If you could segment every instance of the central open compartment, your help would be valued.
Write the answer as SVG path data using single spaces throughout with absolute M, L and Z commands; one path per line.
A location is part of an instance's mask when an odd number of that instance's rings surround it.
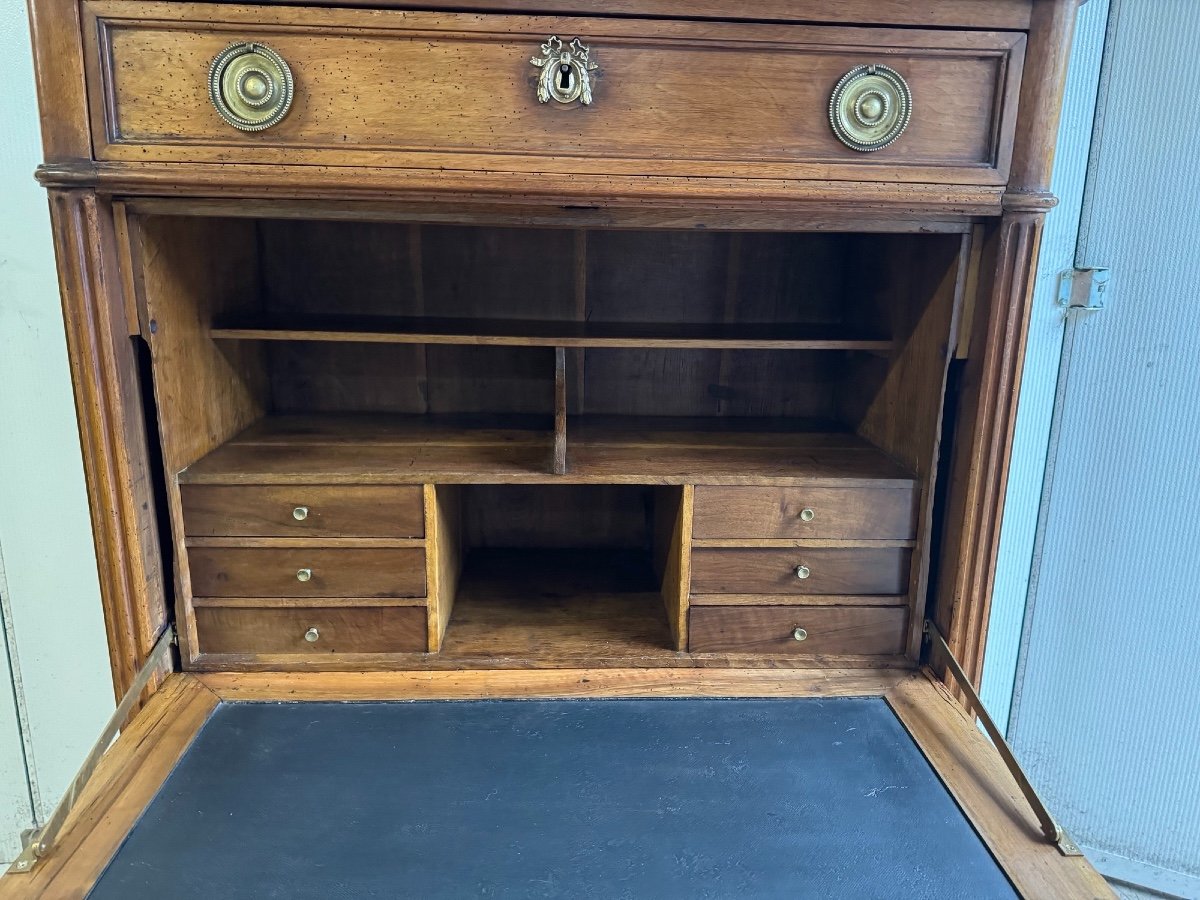
M 672 582 L 668 523 L 675 523 L 683 489 L 628 485 L 467 485 L 439 489 L 443 502 L 458 505 L 457 526 L 441 535 L 442 551 L 456 552 L 461 566 L 454 596 L 441 598 L 454 604 L 441 653 L 455 657 L 581 659 L 663 653 L 673 649 L 672 628 L 663 594 Z

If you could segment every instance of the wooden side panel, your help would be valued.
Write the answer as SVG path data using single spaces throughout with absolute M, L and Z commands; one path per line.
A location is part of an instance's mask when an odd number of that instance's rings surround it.
M 428 590 L 429 598 L 427 632 L 427 649 L 434 654 L 440 650 L 453 609 L 463 565 L 464 552 L 463 511 L 463 490 L 457 485 L 425 485 L 424 490 L 425 517 L 427 537 L 426 546 Z
M 1015 419 L 1028 316 L 1044 213 L 1008 213 L 992 233 L 983 263 L 995 274 L 982 289 L 986 306 L 977 311 L 961 393 L 949 488 L 934 618 L 969 678 L 977 684 L 981 674 L 986 630 L 990 607 L 1012 435 Z
M 265 358 L 259 347 L 220 347 L 207 336 L 213 318 L 229 307 L 256 307 L 258 273 L 253 224 L 247 221 L 230 222 L 178 217 L 130 217 L 128 224 L 128 258 L 135 286 L 140 319 L 145 322 L 151 358 L 158 423 L 172 535 L 176 548 L 184 547 L 182 508 L 176 477 L 180 471 L 262 416 L 269 405 Z M 190 604 L 191 580 L 186 553 L 174 553 L 177 625 L 184 664 L 194 656 L 194 623 Z
M 663 599 L 675 649 L 683 651 L 687 648 L 689 595 L 690 589 L 694 498 L 696 487 L 685 485 L 680 488 L 659 488 L 655 490 L 654 511 L 654 539 L 653 556 L 656 573 L 660 580 Z
M 43 112 L 41 119 L 43 150 L 46 161 L 51 163 L 90 158 L 92 150 L 84 62 L 80 51 L 82 44 L 79 9 L 75 0 L 30 0 L 29 17 L 39 104 Z
M 849 392 L 844 399 L 847 416 L 856 423 L 858 433 L 917 473 L 920 485 L 916 508 L 917 560 L 911 571 L 909 589 L 913 611 L 908 651 L 915 659 L 919 654 L 929 574 L 934 504 L 949 365 L 957 346 L 960 315 L 974 246 L 967 236 L 926 239 L 915 236 L 892 239 L 880 246 L 867 237 L 866 246 L 879 246 L 879 253 L 863 254 L 874 262 L 864 270 L 865 279 L 876 284 L 874 315 L 890 320 L 896 347 L 887 360 L 877 359 L 873 363 L 886 367 L 884 376 L 866 394 Z
M 122 696 L 165 624 L 167 613 L 152 478 L 137 361 L 122 298 L 111 206 L 89 192 L 50 192 L 50 204 L 65 323 L 99 571 L 100 584 L 116 696 Z
M 209 328 L 228 310 L 257 310 L 258 267 L 253 222 L 180 217 L 155 217 L 142 220 L 131 239 L 150 329 L 149 340 L 153 362 L 164 462 L 168 479 L 262 416 L 268 407 L 266 363 L 259 347 L 218 344 L 209 338 Z

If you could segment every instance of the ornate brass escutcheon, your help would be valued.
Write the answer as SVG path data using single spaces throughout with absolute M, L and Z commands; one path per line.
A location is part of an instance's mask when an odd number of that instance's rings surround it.
M 906 129 L 912 115 L 912 97 L 908 84 L 899 73 L 887 66 L 878 64 L 856 66 L 842 77 L 834 88 L 829 105 L 830 124 L 837 138 L 849 148 L 863 152 L 880 150 L 894 143 Z
M 209 71 L 209 92 L 211 101 L 219 114 L 229 124 L 242 131 L 260 131 L 275 125 L 286 116 L 291 107 L 294 89 L 292 73 L 287 63 L 277 52 L 261 43 L 233 43 L 213 59 Z
M 542 69 L 538 79 L 537 98 L 543 104 L 552 99 L 565 104 L 577 101 L 588 106 L 592 101 L 592 89 L 590 73 L 599 68 L 597 63 L 590 61 L 590 48 L 575 38 L 566 46 L 558 36 L 551 36 L 541 47 L 541 56 L 533 56 L 530 63 Z

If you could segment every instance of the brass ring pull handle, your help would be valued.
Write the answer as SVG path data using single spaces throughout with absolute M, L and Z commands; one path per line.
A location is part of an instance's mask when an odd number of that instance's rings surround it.
M 811 574 L 810 568 L 806 565 L 800 564 L 795 567 L 793 571 L 796 577 L 801 580 L 804 580 L 809 578 Z
M 309 627 L 303 635 L 305 642 L 314 643 L 319 639 L 320 635 L 318 628 L 314 627 Z
M 600 67 L 590 59 L 590 48 L 575 38 L 566 46 L 558 36 L 551 36 L 541 47 L 541 56 L 532 56 L 531 64 L 541 69 L 537 84 L 537 98 L 540 103 L 547 103 L 552 99 L 563 104 L 570 104 L 577 100 L 584 105 L 590 105 L 592 101 L 591 73 Z
M 239 42 L 227 47 L 212 60 L 209 71 L 209 97 L 222 119 L 237 129 L 250 132 L 261 131 L 278 123 L 288 114 L 293 100 L 294 86 L 291 70 L 286 62 L 277 52 L 262 44 Z
M 293 518 L 298 521 L 303 521 L 307 519 L 309 515 L 309 507 L 301 505 L 294 508 L 292 512 Z
M 907 128 L 912 114 L 912 95 L 906 80 L 894 69 L 881 64 L 859 65 L 848 72 L 839 80 L 832 93 L 829 105 L 830 124 L 837 138 L 849 148 L 862 152 L 878 151 L 894 143 Z
M 311 568 L 302 568 L 297 570 L 295 576 L 298 581 L 304 583 L 309 582 L 311 579 L 313 574 Z

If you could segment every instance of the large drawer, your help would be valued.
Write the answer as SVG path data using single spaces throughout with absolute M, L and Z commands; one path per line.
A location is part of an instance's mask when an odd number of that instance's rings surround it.
M 419 486 L 255 486 L 181 485 L 181 494 L 185 532 L 190 538 L 203 536 L 420 537 L 424 534 L 422 490 Z
M 101 160 L 242 162 L 390 166 L 443 170 L 824 179 L 1000 185 L 1007 179 L 1025 38 L 1020 32 L 1002 32 L 413 12 L 278 6 L 94 0 L 84 4 L 96 153 Z M 240 132 L 219 115 L 210 99 L 209 63 L 233 42 L 260 42 L 279 54 L 293 73 L 293 99 L 287 116 L 261 131 Z M 911 103 L 856 92 L 851 113 L 874 116 L 910 109 L 907 127 L 894 143 L 873 152 L 850 148 L 835 136 L 830 120 L 830 96 L 842 77 L 856 67 L 884 65 L 906 82 Z M 559 35 L 566 49 L 577 36 L 588 49 L 591 102 L 538 101 L 539 73 L 531 58 L 547 59 L 541 45 Z
M 915 488 L 912 484 L 899 488 L 747 487 L 700 486 L 695 488 L 693 536 L 696 540 L 761 539 L 909 540 L 915 535 Z
M 193 597 L 300 597 L 375 598 L 424 596 L 426 592 L 425 551 L 416 547 L 399 549 L 192 547 L 187 550 Z
M 697 548 L 693 551 L 691 566 L 691 594 L 899 595 L 907 592 L 911 554 L 908 548 L 839 548 L 762 549 Z
M 869 655 L 900 654 L 905 648 L 908 610 L 903 607 L 769 606 L 691 606 L 689 613 L 689 651 L 694 652 L 730 652 Z
M 198 606 L 195 611 L 200 653 L 378 653 L 425 652 L 427 645 L 427 613 L 425 607 L 281 607 L 209 606 Z

